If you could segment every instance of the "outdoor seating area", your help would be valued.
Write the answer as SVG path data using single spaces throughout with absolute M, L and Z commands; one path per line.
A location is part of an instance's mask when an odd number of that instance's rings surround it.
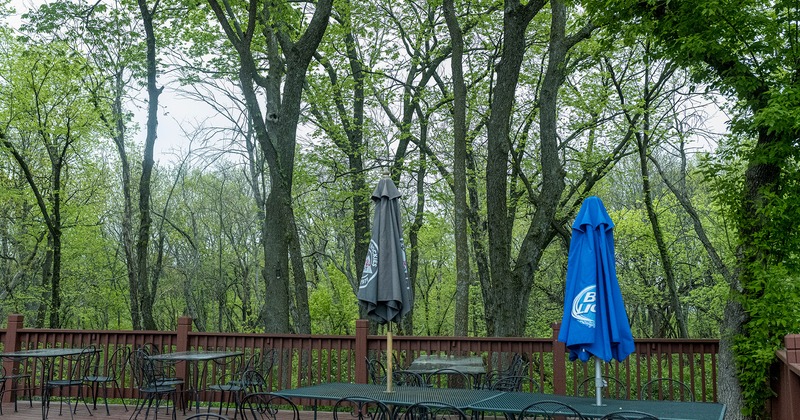
M 341 398 L 371 397 L 370 406 L 386 405 L 395 419 L 413 404 L 452 406 L 470 416 L 479 413 L 496 418 L 517 418 L 531 405 L 551 400 L 569 406 L 586 418 L 603 418 L 625 410 L 664 419 L 724 419 L 725 407 L 717 402 L 715 383 L 718 343 L 713 340 L 636 340 L 636 351 L 624 362 L 603 363 L 603 406 L 595 406 L 593 364 L 567 361 L 568 350 L 557 339 L 557 325 L 551 338 L 396 337 L 392 360 L 394 392 L 386 393 L 386 341 L 382 335 L 370 335 L 366 321 L 358 322 L 356 336 L 317 336 L 201 333 L 191 331 L 191 320 L 182 316 L 175 331 L 97 331 L 25 329 L 19 316 L 9 318 L 10 328 L 0 331 L 3 376 L 0 382 L 2 416 L 15 419 L 54 418 L 61 411 L 61 418 L 156 418 L 184 419 L 197 414 L 214 413 L 231 419 L 248 418 L 248 401 L 274 395 L 292 401 L 302 419 L 333 418 L 335 406 L 352 405 Z M 82 381 L 82 385 L 68 385 L 73 381 Z

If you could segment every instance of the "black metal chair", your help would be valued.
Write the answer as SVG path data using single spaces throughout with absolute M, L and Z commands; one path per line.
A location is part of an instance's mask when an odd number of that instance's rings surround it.
M 185 418 L 184 420 L 229 420 L 228 417 L 220 414 L 212 413 L 198 413 Z
M 399 370 L 397 371 L 393 371 L 392 376 L 392 381 L 393 385 L 400 386 L 406 386 L 423 387 L 427 386 L 424 378 L 418 373 L 412 371 L 404 370 Z M 385 379 L 380 384 L 385 384 Z
M 243 373 L 241 381 L 244 386 L 244 390 L 243 393 L 245 396 L 250 394 L 257 393 L 261 393 L 268 392 L 266 380 L 258 371 L 252 370 L 248 370 Z
M 50 371 L 45 373 L 44 378 L 50 378 L 45 383 L 43 389 L 43 403 L 46 417 L 49 412 L 51 401 L 56 388 L 59 392 L 60 399 L 59 404 L 59 415 L 63 415 L 64 389 L 67 391 L 66 398 L 71 418 L 73 418 L 77 408 L 77 400 L 81 399 L 90 415 L 92 415 L 83 393 L 84 378 L 88 376 L 97 352 L 94 346 L 90 346 L 83 349 L 80 353 L 62 357 L 59 369 L 62 374 L 60 378 L 52 379 L 55 368 L 55 360 L 51 363 L 45 365 L 44 369 L 50 369 Z M 72 387 L 77 389 L 76 400 L 74 410 L 72 404 L 71 391 Z
M 241 415 L 244 420 L 274 420 L 278 418 L 282 420 L 300 420 L 299 412 L 296 405 L 290 400 L 284 397 L 270 393 L 260 392 L 246 395 L 242 401 Z
M 369 378 L 371 383 L 376 384 L 381 384 L 385 383 L 386 375 L 386 368 L 380 360 L 367 358 L 366 362 Z
M 242 378 L 243 372 L 237 364 L 238 358 L 226 358 L 224 359 L 214 359 L 211 364 L 212 368 L 211 377 L 216 378 L 217 383 L 206 386 L 205 391 L 212 393 L 220 393 L 220 400 L 219 414 L 222 414 L 222 409 L 225 405 L 225 413 L 227 416 L 230 403 L 235 403 L 234 420 L 238 417 L 242 397 L 246 389 L 246 385 Z M 209 399 L 209 412 L 213 400 Z M 225 399 L 226 393 L 228 397 L 227 402 Z
M 172 418 L 175 420 L 178 403 L 178 390 L 175 384 L 162 382 L 156 373 L 157 368 L 145 350 L 141 348 L 133 352 L 130 357 L 131 369 L 134 379 L 134 383 L 139 393 L 139 398 L 132 414 L 131 419 L 135 419 L 147 407 L 144 418 L 148 417 L 150 409 L 155 403 L 155 418 L 157 418 L 160 402 L 164 400 L 173 402 Z
M 391 420 L 389 408 L 383 403 L 377 400 L 369 398 L 357 396 L 351 396 L 338 399 L 333 407 L 333 420 L 346 420 L 350 419 L 363 420 Z
M 430 373 L 425 376 L 427 386 L 439 388 L 473 389 L 472 381 L 470 376 L 456 369 L 450 368 L 442 368 Z
M 277 353 L 274 349 L 265 347 L 259 352 L 255 352 L 241 365 L 238 373 L 228 382 L 228 386 L 237 388 L 240 394 L 240 398 L 246 394 L 258 392 L 266 392 L 270 391 L 267 381 L 274 366 Z
M 566 404 L 556 401 L 546 400 L 534 403 L 521 410 L 516 419 L 519 420 L 554 420 L 558 419 L 583 420 L 584 418 L 576 409 Z
M 464 411 L 452 405 L 435 402 L 420 402 L 405 408 L 398 408 L 393 417 L 394 419 L 413 420 L 469 420 Z
M 656 378 L 642 384 L 639 396 L 641 400 L 660 400 L 683 401 L 695 402 L 695 397 L 690 387 L 686 384 L 678 380 L 670 378 Z
M 519 376 L 507 376 L 495 381 L 492 385 L 491 389 L 494 390 L 509 392 L 518 392 L 543 393 L 543 387 L 541 381 L 535 378 L 529 376 L 521 375 Z
M 633 411 L 619 411 L 621 412 L 616 412 L 605 415 L 599 420 L 659 420 L 658 418 L 652 415 L 643 412 Z
M 17 412 L 18 391 L 22 391 L 23 398 L 27 394 L 30 408 L 32 406 L 32 395 L 33 391 L 31 379 L 31 374 L 21 370 L 25 365 L 21 363 L 21 359 L 17 358 L 6 358 L 13 362 L 13 367 L 9 373 L 3 368 L 4 364 L 4 358 L 0 358 L 0 368 L 2 368 L 0 379 L 0 401 L 5 392 L 12 392 L 12 399 L 14 403 L 14 411 Z M 2 407 L 0 403 L 0 415 L 2 415 Z
M 525 369 L 527 363 L 523 356 L 517 353 L 514 353 L 508 366 L 504 369 L 498 369 L 487 372 L 483 377 L 483 381 L 478 387 L 486 389 L 492 389 L 494 382 L 498 381 L 506 377 L 521 376 L 525 375 Z
M 607 376 L 601 376 L 604 385 L 603 390 L 603 397 L 617 399 L 630 399 L 630 393 L 625 383 L 615 377 Z M 596 378 L 592 376 L 584 379 L 576 388 L 576 396 L 588 397 L 589 396 L 595 396 L 596 392 L 596 386 L 595 382 Z
M 116 348 L 102 365 L 99 363 L 100 357 L 95 360 L 99 361 L 92 368 L 91 373 L 82 379 L 87 383 L 93 402 L 93 409 L 96 410 L 99 391 L 102 387 L 104 401 L 107 415 L 110 415 L 108 403 L 108 389 L 110 386 L 113 398 L 115 390 L 120 395 L 122 395 L 122 390 L 120 386 L 120 380 L 129 361 L 130 355 L 130 348 L 125 345 L 116 346 Z M 123 397 L 122 402 L 126 412 L 129 411 Z

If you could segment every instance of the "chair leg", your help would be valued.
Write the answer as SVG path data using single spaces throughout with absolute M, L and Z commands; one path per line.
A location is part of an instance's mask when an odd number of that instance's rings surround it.
M 6 383 L 6 381 L 5 379 L 0 382 L 0 415 L 4 414 L 3 413 L 2 408 L 2 396 L 4 395 Z
M 107 415 L 111 415 L 110 414 L 108 403 L 107 391 L 108 387 L 108 383 L 104 383 L 103 391 L 103 395 L 105 407 L 107 412 Z M 95 403 L 95 409 L 96 407 L 96 401 Z M 127 408 L 126 406 L 126 410 L 127 412 Z M 124 405 L 124 400 L 123 403 Z
M 120 399 L 122 400 L 123 405 L 126 412 L 128 411 L 128 408 L 125 402 L 125 399 L 121 388 L 119 384 L 116 379 L 113 382 L 113 386 L 117 391 L 118 395 L 120 395 Z M 107 406 L 107 402 L 106 400 L 106 404 Z M 113 393 L 113 388 L 112 391 Z

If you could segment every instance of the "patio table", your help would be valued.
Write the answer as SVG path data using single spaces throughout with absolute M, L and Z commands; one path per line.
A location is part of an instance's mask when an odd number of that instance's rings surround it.
M 446 368 L 457 370 L 469 375 L 477 376 L 485 374 L 486 370 L 484 365 L 483 360 L 480 356 L 455 356 L 447 355 L 443 356 L 437 355 L 421 355 L 412 361 L 411 365 L 406 369 L 421 374 L 430 374 L 437 370 Z
M 663 420 L 724 420 L 725 405 L 716 403 L 666 401 L 616 400 L 606 399 L 603 406 L 594 406 L 594 398 L 519 392 L 507 392 L 491 390 L 474 390 L 419 387 L 396 387 L 392 393 L 387 393 L 385 385 L 341 383 L 327 383 L 312 386 L 275 391 L 274 394 L 293 399 L 301 398 L 314 400 L 314 416 L 316 420 L 316 405 L 319 400 L 335 401 L 341 398 L 356 396 L 371 398 L 388 405 L 408 406 L 422 402 L 445 403 L 466 411 L 516 414 L 529 405 L 541 401 L 552 400 L 570 405 L 587 418 L 598 418 L 613 412 L 627 410 L 647 412 Z
M 440 402 L 449 404 L 464 410 L 473 405 L 501 394 L 501 391 L 487 390 L 469 390 L 459 389 L 401 386 L 395 387 L 391 393 L 386 392 L 386 385 L 368 384 L 338 383 L 326 383 L 301 388 L 280 390 L 272 393 L 291 399 L 303 398 L 314 400 L 314 416 L 316 420 L 316 408 L 318 400 L 335 401 L 345 397 L 351 397 L 355 396 L 375 399 L 387 405 L 408 406 L 422 402 Z
M 44 376 L 48 374 L 52 375 L 54 369 L 55 359 L 62 357 L 79 355 L 87 350 L 87 348 L 38 348 L 40 349 L 23 350 L 11 352 L 6 352 L 0 353 L 0 357 L 6 357 L 15 360 L 15 364 L 19 360 L 28 358 L 35 359 L 43 359 L 39 367 L 40 373 L 39 384 L 41 388 L 41 395 L 44 396 L 46 392 L 46 387 L 47 383 L 51 378 Z M 45 401 L 42 402 L 42 419 L 47 419 L 47 405 Z M 88 348 L 94 352 L 100 352 L 95 348 Z M 46 363 L 50 366 L 45 366 Z
M 471 405 L 469 408 L 475 411 L 516 414 L 531 404 L 542 401 L 557 401 L 568 405 L 574 408 L 583 416 L 587 418 L 599 418 L 607 414 L 618 411 L 636 411 L 645 412 L 663 420 L 724 420 L 725 405 L 717 403 L 649 400 L 625 400 L 603 399 L 603 406 L 596 406 L 594 398 L 536 393 L 514 392 L 506 392 L 489 399 L 483 400 Z
M 207 362 L 220 359 L 243 356 L 243 351 L 216 351 L 195 350 L 188 351 L 154 354 L 147 357 L 151 360 L 167 362 L 176 362 L 183 361 L 189 363 L 192 369 L 189 375 L 191 380 L 186 381 L 189 387 L 188 391 L 193 395 L 196 409 L 195 412 L 199 412 L 199 396 L 201 381 L 206 375 Z M 200 369 L 200 362 L 204 362 L 202 372 Z

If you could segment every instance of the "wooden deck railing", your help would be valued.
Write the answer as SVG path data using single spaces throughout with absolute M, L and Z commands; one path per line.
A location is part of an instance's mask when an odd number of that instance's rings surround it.
M 268 379 L 273 390 L 324 382 L 367 382 L 366 358 L 371 357 L 385 358 L 386 336 L 368 335 L 368 322 L 357 321 L 356 336 L 334 336 L 316 335 L 205 333 L 191 331 L 191 318 L 179 317 L 176 331 L 104 331 L 25 329 L 22 315 L 9 315 L 7 328 L 0 331 L 0 339 L 4 351 L 50 347 L 77 347 L 92 344 L 103 350 L 102 359 L 119 346 L 137 347 L 149 342 L 164 351 L 181 351 L 193 349 L 237 349 L 247 354 L 267 348 L 275 349 L 278 355 L 276 365 Z M 503 338 L 394 336 L 393 351 L 396 361 L 402 368 L 420 354 L 449 354 L 478 355 L 484 358 L 488 369 L 502 369 L 514 353 L 521 354 L 528 362 L 527 375 L 539 380 L 548 393 L 575 395 L 578 391 L 577 386 L 582 380 L 594 374 L 593 363 L 568 362 L 565 345 L 557 341 L 558 327 L 555 323 L 552 336 L 545 338 Z M 636 352 L 623 362 L 611 362 L 603 365 L 604 374 L 617 378 L 626 384 L 630 398 L 638 398 L 638 391 L 642 384 L 652 378 L 669 377 L 683 381 L 689 385 L 698 401 L 717 401 L 716 382 L 719 344 L 717 340 L 636 339 Z M 137 396 L 130 375 L 127 371 L 122 380 L 124 398 Z M 36 373 L 35 361 L 23 361 L 22 369 Z M 4 360 L 5 369 L 10 369 L 15 361 Z

